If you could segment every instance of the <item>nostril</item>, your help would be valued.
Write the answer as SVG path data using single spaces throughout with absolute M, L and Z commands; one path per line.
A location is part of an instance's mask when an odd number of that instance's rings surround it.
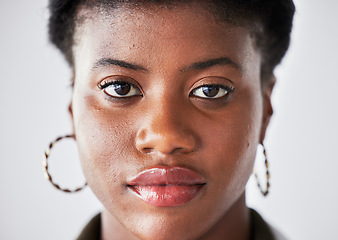
M 143 148 L 142 151 L 144 153 L 150 153 L 152 150 L 152 148 Z
M 178 148 L 173 149 L 172 153 L 177 152 L 187 152 L 183 149 L 185 148 L 180 147 L 176 147 Z
M 147 153 L 158 152 L 162 154 L 184 154 L 192 152 L 196 150 L 197 144 L 197 140 L 196 136 L 193 131 L 189 130 L 188 126 L 184 125 L 185 129 L 182 129 L 184 123 L 176 124 L 167 121 L 166 124 L 153 121 L 149 124 L 145 124 L 138 132 L 135 140 L 136 148 L 142 153 Z
M 157 134 L 153 132 L 148 132 L 146 137 L 142 138 L 136 138 L 136 147 L 139 151 L 143 153 L 147 153 L 158 152 L 164 154 L 177 154 L 179 153 L 184 154 L 192 152 L 196 149 L 196 140 L 194 137 L 185 135 L 185 136 L 178 135 L 174 133 L 164 135 L 162 134 Z

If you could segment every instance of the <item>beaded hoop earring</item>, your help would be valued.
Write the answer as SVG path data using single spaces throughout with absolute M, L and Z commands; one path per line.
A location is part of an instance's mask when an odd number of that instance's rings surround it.
M 61 191 L 68 193 L 72 193 L 77 192 L 83 189 L 87 184 L 86 182 L 84 185 L 84 186 L 72 190 L 65 188 L 61 188 L 58 184 L 54 182 L 51 176 L 48 171 L 48 163 L 47 161 L 50 155 L 51 151 L 55 144 L 60 141 L 67 138 L 73 138 L 74 140 L 74 135 L 64 135 L 66 136 L 59 137 L 50 143 L 48 148 L 45 152 L 43 162 L 43 168 L 44 174 L 47 180 L 51 182 L 54 187 Z
M 269 166 L 266 151 L 265 147 L 262 142 L 261 144 L 263 148 L 263 152 L 265 160 L 264 161 L 264 162 L 266 169 L 266 188 L 264 191 L 260 183 L 257 173 L 255 171 L 254 173 L 257 183 L 257 185 L 261 192 L 264 197 L 268 195 L 270 187 L 270 177 Z

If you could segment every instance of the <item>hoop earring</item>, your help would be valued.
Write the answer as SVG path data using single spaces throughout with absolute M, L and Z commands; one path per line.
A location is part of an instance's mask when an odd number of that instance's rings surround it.
M 270 177 L 269 166 L 266 151 L 265 147 L 262 142 L 261 144 L 263 148 L 263 152 L 265 160 L 264 161 L 266 169 L 266 188 L 267 189 L 263 190 L 258 177 L 257 173 L 255 171 L 254 173 L 257 183 L 257 185 L 261 192 L 264 197 L 268 195 L 270 187 Z
M 87 184 L 86 182 L 84 185 L 84 186 L 71 190 L 66 188 L 62 188 L 57 184 L 54 182 L 51 176 L 48 171 L 48 163 L 47 161 L 50 155 L 51 150 L 57 142 L 67 138 L 74 138 L 74 135 L 64 135 L 66 136 L 59 137 L 50 143 L 48 148 L 45 152 L 43 162 L 43 168 L 44 174 L 47 180 L 50 181 L 53 186 L 59 190 L 68 193 L 72 193 L 77 192 L 83 189 Z

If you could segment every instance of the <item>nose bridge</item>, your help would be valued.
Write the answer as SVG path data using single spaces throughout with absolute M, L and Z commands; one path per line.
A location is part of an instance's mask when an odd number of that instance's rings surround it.
M 137 135 L 136 144 L 137 148 L 142 152 L 146 153 L 155 151 L 164 154 L 170 154 L 176 152 L 187 153 L 193 151 L 196 147 L 197 141 L 189 122 L 187 118 L 187 114 L 184 102 L 176 95 L 169 96 L 171 95 L 164 90 L 157 97 L 153 99 L 147 109 L 144 122 L 142 123 Z
M 154 99 L 151 108 L 151 112 L 148 116 L 150 121 L 150 126 L 154 133 L 164 133 L 168 132 L 170 133 L 179 132 L 178 129 L 183 128 L 184 122 L 184 116 L 182 112 L 182 101 L 180 101 L 178 97 L 173 96 L 171 97 L 167 95 L 163 92 L 160 98 Z

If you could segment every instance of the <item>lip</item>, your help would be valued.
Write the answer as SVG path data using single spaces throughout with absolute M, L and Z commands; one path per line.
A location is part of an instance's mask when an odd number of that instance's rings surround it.
M 185 204 L 197 197 L 201 190 L 206 184 L 204 178 L 196 172 L 190 169 L 182 167 L 155 167 L 143 171 L 136 176 L 132 180 L 128 182 L 128 187 L 132 190 L 147 204 L 158 207 L 173 207 Z

